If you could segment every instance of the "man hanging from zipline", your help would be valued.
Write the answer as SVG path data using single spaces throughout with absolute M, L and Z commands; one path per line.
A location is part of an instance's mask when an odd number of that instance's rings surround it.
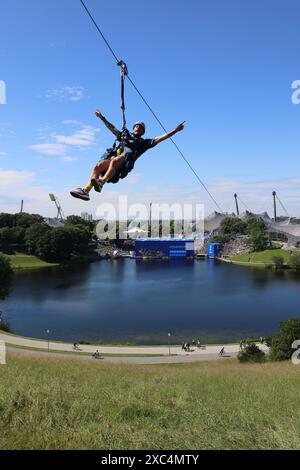
M 121 132 L 108 122 L 98 109 L 96 115 L 116 137 L 119 145 L 114 144 L 113 148 L 107 150 L 102 156 L 100 160 L 94 168 L 88 184 L 82 188 L 74 189 L 70 193 L 73 197 L 87 201 L 91 200 L 89 194 L 93 187 L 96 192 L 100 193 L 105 183 L 116 183 L 121 179 L 125 178 L 134 167 L 136 160 L 144 153 L 151 148 L 176 134 L 184 129 L 184 122 L 178 125 L 174 130 L 152 139 L 146 139 L 142 138 L 147 128 L 143 122 L 136 122 L 133 128 L 133 132 L 129 132 L 126 128 Z

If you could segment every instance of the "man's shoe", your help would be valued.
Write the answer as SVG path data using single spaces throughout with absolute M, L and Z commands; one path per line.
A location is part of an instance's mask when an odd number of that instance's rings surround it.
M 95 191 L 99 193 L 101 193 L 102 189 L 104 185 L 104 183 L 101 178 L 99 179 L 97 179 L 93 178 L 92 180 L 91 178 L 91 183 L 93 186 Z
M 74 197 L 85 201 L 89 201 L 90 199 L 89 194 L 85 189 L 79 188 L 71 191 L 70 190 L 70 194 Z

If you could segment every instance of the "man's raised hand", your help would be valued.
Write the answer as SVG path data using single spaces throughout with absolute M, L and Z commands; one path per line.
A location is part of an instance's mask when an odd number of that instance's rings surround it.
M 185 125 L 185 121 L 183 122 L 176 127 L 175 131 L 178 132 L 182 131 L 184 129 Z

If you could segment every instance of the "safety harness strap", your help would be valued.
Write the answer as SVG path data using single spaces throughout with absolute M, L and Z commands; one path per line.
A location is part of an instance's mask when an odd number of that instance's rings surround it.
M 122 123 L 122 135 L 126 127 L 126 118 L 125 109 L 126 111 L 125 104 L 125 79 L 128 74 L 128 69 L 126 63 L 121 60 L 116 64 L 120 67 L 121 71 L 121 106 L 123 122 Z

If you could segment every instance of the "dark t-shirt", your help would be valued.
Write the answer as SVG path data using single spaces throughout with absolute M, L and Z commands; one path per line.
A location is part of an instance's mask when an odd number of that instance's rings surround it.
M 136 136 L 132 133 L 131 133 L 127 130 L 126 129 L 126 134 L 124 140 L 123 139 L 124 146 L 128 147 L 134 152 L 135 156 L 135 160 L 138 158 L 145 152 L 149 149 L 155 146 L 156 144 L 154 139 L 144 139 L 141 137 Z M 121 137 L 121 132 L 120 135 Z

